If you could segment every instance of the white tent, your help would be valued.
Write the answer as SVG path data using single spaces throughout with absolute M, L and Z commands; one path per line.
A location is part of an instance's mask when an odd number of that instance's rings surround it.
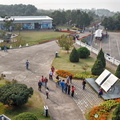
M 99 29 L 95 31 L 95 37 L 102 37 L 102 31 L 104 30 L 101 29 Z

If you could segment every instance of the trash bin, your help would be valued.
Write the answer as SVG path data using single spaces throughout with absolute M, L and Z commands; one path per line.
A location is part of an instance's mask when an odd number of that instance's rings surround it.
M 47 117 L 48 117 L 48 106 L 44 106 L 44 116 Z
M 58 57 L 58 52 L 56 50 L 55 57 Z

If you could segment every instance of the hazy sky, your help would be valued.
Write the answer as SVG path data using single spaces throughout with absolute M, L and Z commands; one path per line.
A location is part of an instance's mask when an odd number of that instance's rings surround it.
M 107 9 L 111 11 L 120 11 L 120 0 L 58 0 L 60 1 L 56 0 L 0 0 L 0 4 L 8 5 L 15 4 L 24 4 L 26 5 L 31 4 L 38 8 L 39 9 L 46 9 L 44 10 L 53 9 L 66 9 L 64 10 L 69 9 L 93 9 L 91 8 L 99 9 L 103 9 L 101 8 Z

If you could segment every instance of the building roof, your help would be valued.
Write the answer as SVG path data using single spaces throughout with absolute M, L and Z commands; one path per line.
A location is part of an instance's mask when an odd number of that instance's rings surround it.
M 48 16 L 10 16 L 9 20 L 10 19 L 14 19 L 14 21 L 28 21 L 41 20 L 54 20 Z M 1 18 L 0 16 L 0 21 L 3 21 L 4 19 L 5 18 Z

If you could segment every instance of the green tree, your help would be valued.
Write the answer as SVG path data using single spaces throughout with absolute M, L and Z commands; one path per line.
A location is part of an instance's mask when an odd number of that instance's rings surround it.
M 120 64 L 119 64 L 115 73 L 115 74 L 119 79 L 120 77 Z
M 100 75 L 104 70 L 104 68 L 101 60 L 97 59 L 94 64 L 91 70 L 92 75 Z
M 24 84 L 12 83 L 8 84 L 7 84 L 1 87 L 0 88 L 0 103 L 1 101 L 4 105 L 15 106 L 20 106 L 26 103 L 27 103 L 29 96 L 30 98 L 33 93 L 33 89 L 30 87 L 31 88 L 26 88 L 28 87 Z
M 71 53 L 69 58 L 70 62 L 79 62 L 79 55 L 76 49 L 74 47 Z
M 0 30 L 0 38 L 4 39 L 3 38 L 5 37 L 6 33 L 6 31 Z
M 68 50 L 72 47 L 74 42 L 73 41 L 72 42 L 73 38 L 72 36 L 67 36 L 63 35 L 58 39 L 57 43 L 58 45 L 68 51 L 70 51 Z
M 38 120 L 38 119 L 35 115 L 35 114 L 27 112 L 23 113 L 22 113 L 16 116 L 15 116 L 13 120 Z
M 81 47 L 77 50 L 80 58 L 86 58 L 90 55 L 90 51 L 85 47 Z
M 106 60 L 104 56 L 104 54 L 102 50 L 102 47 L 97 56 L 97 59 L 100 59 L 102 62 L 104 69 L 106 65 Z
M 11 17 L 7 16 L 5 16 L 3 22 L 4 20 L 4 25 L 6 29 L 6 30 L 11 31 L 11 27 L 14 20 L 15 19 L 11 19 Z

